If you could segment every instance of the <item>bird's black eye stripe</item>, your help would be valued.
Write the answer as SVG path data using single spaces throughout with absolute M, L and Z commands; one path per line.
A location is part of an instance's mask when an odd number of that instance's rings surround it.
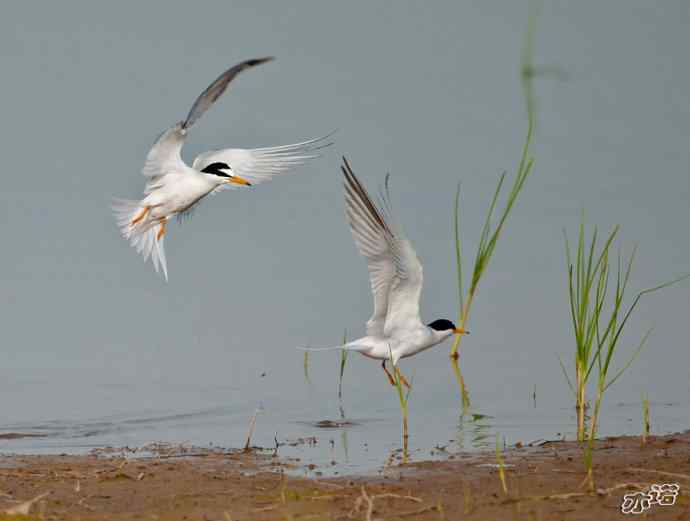
M 445 331 L 455 329 L 455 325 L 452 321 L 445 319 L 438 319 L 428 324 L 428 327 L 437 331 Z
M 227 173 L 222 171 L 222 169 L 230 170 L 230 166 L 225 163 L 221 162 L 215 162 L 208 165 L 200 171 L 202 172 L 215 175 L 223 177 L 232 177 Z

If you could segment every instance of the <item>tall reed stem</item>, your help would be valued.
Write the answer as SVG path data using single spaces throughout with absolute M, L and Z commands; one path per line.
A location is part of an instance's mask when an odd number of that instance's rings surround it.
M 394 368 L 396 389 L 398 394 L 402 415 L 402 430 L 403 452 L 403 462 L 406 462 L 409 454 L 409 411 L 408 406 L 409 390 L 406 395 L 401 382 L 400 371 L 396 365 Z
M 507 219 L 521 190 L 533 166 L 533 160 L 530 149 L 535 125 L 535 105 L 533 87 L 534 68 L 533 63 L 533 44 L 537 13 L 531 8 L 523 44 L 520 69 L 528 121 L 523 148 L 514 180 L 506 198 L 505 205 L 495 226 L 492 231 L 491 221 L 506 177 L 506 172 L 500 176 L 496 190 L 491 201 L 481 233 L 473 268 L 471 281 L 465 302 L 463 298 L 462 244 L 461 240 L 459 211 L 460 201 L 460 184 L 456 193 L 454 209 L 454 236 L 456 248 L 456 261 L 458 277 L 459 305 L 458 321 L 462 329 L 466 327 L 479 283 L 488 265 Z M 453 341 L 450 354 L 451 358 L 457 361 L 459 357 L 458 352 L 462 336 L 456 335 Z
M 585 373 L 586 375 L 586 369 L 582 367 L 580 363 L 577 363 L 576 368 L 577 393 L 576 400 L 577 424 L 577 437 L 578 441 L 585 441 L 586 421 L 586 398 L 585 394 L 586 386 Z
M 397 365 L 393 365 L 394 382 L 399 400 L 402 416 L 402 430 L 403 452 L 403 462 L 406 463 L 409 455 L 408 446 L 409 448 L 409 429 L 408 424 L 409 414 L 408 403 L 411 389 L 408 389 L 406 393 L 403 388 L 402 380 L 400 371 Z M 391 351 L 390 353 L 390 359 L 393 359 Z
M 462 405 L 463 412 L 469 409 L 471 405 L 469 394 L 465 384 L 464 378 L 462 374 L 459 366 L 459 362 L 457 358 L 453 358 L 451 361 L 452 367 L 458 384 L 461 397 Z
M 641 441 L 642 446 L 646 446 L 647 438 L 649 436 L 651 427 L 650 423 L 649 400 L 647 394 L 643 393 L 642 397 L 643 411 L 643 432 L 642 436 Z

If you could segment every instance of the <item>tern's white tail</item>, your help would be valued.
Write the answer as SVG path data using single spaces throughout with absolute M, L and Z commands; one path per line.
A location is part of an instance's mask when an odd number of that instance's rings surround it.
M 113 201 L 112 208 L 122 235 L 143 257 L 146 262 L 150 256 L 157 273 L 162 269 L 166 282 L 168 279 L 167 266 L 164 248 L 164 235 L 158 236 L 162 226 L 158 220 L 152 219 L 147 213 L 137 223 L 131 224 L 141 215 L 144 210 L 139 201 L 117 199 Z
M 359 344 L 357 340 L 348 343 L 343 345 L 327 347 L 319 347 L 315 348 L 307 347 L 299 347 L 296 349 L 307 351 L 320 351 L 343 350 L 361 352 L 370 349 L 370 346 L 366 345 Z

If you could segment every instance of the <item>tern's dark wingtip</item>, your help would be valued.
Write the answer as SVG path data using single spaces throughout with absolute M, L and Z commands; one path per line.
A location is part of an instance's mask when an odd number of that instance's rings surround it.
M 262 58 L 250 59 L 245 63 L 249 66 L 255 66 L 275 60 L 275 56 L 267 56 Z
M 342 156 L 342 160 L 343 162 L 341 166 L 341 169 L 346 178 L 353 176 L 353 172 L 349 162 L 345 156 Z

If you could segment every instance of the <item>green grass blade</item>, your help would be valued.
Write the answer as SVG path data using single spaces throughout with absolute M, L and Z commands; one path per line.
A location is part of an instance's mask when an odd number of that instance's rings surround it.
M 458 283 L 459 305 L 460 312 L 462 313 L 464 304 L 463 299 L 463 284 L 462 261 L 462 255 L 460 233 L 460 216 L 459 207 L 460 199 L 461 183 L 458 182 L 455 198 L 454 211 L 454 231 L 456 255 L 456 259 Z
M 641 352 L 653 330 L 653 328 L 649 328 L 645 334 L 637 348 L 632 355 L 628 361 L 624 365 L 602 388 L 602 392 L 605 392 L 609 387 L 615 383 L 630 366 Z
M 344 372 L 349 353 L 347 349 L 342 349 L 341 352 L 339 378 L 338 396 L 340 401 L 342 401 L 342 387 Z M 343 336 L 342 345 L 347 344 L 347 330 L 345 330 Z
M 479 250 L 483 251 L 485 247 L 486 241 L 489 235 L 491 222 L 491 218 L 493 215 L 497 202 L 499 196 L 507 174 L 506 172 L 502 172 L 487 213 L 485 221 L 480 238 L 480 245 Z
M 559 354 L 558 357 L 559 363 L 564 375 L 569 387 L 573 393 L 574 397 L 576 394 L 575 388 L 573 385 L 568 374 L 567 370 Z
M 536 24 L 541 8 L 541 1 L 535 7 L 534 2 L 530 2 L 528 8 L 528 14 L 527 29 L 524 36 L 521 54 L 521 79 L 523 88 L 528 119 L 532 125 L 536 112 L 536 104 L 532 81 L 535 75 L 535 68 L 533 64 L 534 48 L 534 37 L 536 33 Z
M 456 192 L 454 217 L 456 250 L 456 261 L 458 268 L 458 282 L 460 308 L 459 319 L 464 326 L 468 318 L 469 313 L 477 288 L 494 252 L 503 228 L 526 181 L 534 165 L 534 158 L 529 154 L 534 133 L 534 103 L 532 89 L 532 80 L 534 73 L 534 68 L 532 64 L 533 54 L 533 37 L 536 26 L 536 15 L 531 8 L 526 35 L 523 44 L 521 60 L 521 78 L 525 94 L 525 102 L 528 115 L 527 129 L 518 166 L 513 183 L 508 193 L 506 201 L 497 224 L 492 232 L 492 221 L 507 175 L 505 171 L 501 174 L 491 201 L 483 224 L 471 274 L 468 292 L 464 294 L 462 282 L 462 249 L 461 251 L 459 208 L 460 185 Z M 450 357 L 457 361 L 460 337 L 456 337 L 452 344 Z
M 309 351 L 305 349 L 304 354 L 303 365 L 304 377 L 307 384 L 311 385 L 311 381 L 309 373 Z
M 674 285 L 686 279 L 690 278 L 690 273 L 667 282 L 651 288 L 646 289 L 638 293 L 630 307 L 626 313 L 623 320 L 615 333 L 614 343 L 617 343 L 621 333 L 630 316 L 642 297 L 646 295 Z
M 470 293 L 474 293 L 484 271 L 489 259 L 486 253 L 486 245 L 490 232 L 491 218 L 495 209 L 498 197 L 505 181 L 506 174 L 504 171 L 500 177 L 497 186 L 490 204 L 482 230 L 475 260 L 472 281 L 470 289 Z

